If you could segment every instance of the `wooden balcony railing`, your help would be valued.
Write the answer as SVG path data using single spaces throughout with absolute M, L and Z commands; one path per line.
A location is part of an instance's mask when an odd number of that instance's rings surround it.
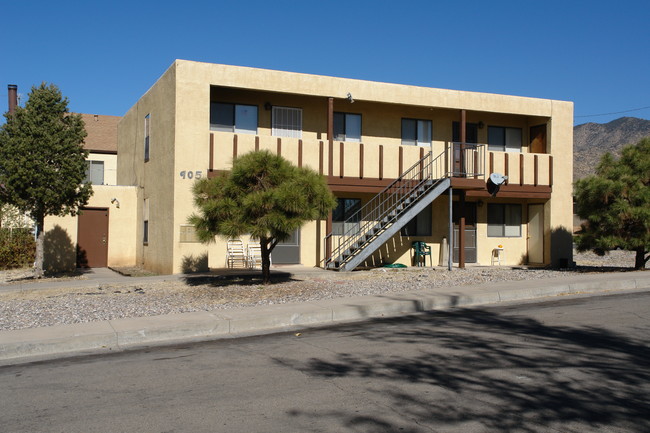
M 309 167 L 326 176 L 331 184 L 339 185 L 348 182 L 376 181 L 378 187 L 399 177 L 404 170 L 423 158 L 430 148 L 426 147 L 352 142 L 335 142 L 324 140 L 306 140 L 291 138 L 219 132 L 209 132 L 209 174 L 231 169 L 233 158 L 252 151 L 265 149 L 282 156 L 298 166 Z M 434 143 L 431 150 L 436 155 L 446 151 L 447 159 L 448 175 L 459 176 L 463 172 L 463 177 L 484 181 L 490 173 L 497 172 L 508 175 L 508 184 L 536 186 L 553 186 L 552 156 L 547 154 L 538 154 L 503 152 L 488 152 L 486 145 L 467 144 L 460 147 L 458 143 Z M 462 167 L 458 159 L 462 153 Z

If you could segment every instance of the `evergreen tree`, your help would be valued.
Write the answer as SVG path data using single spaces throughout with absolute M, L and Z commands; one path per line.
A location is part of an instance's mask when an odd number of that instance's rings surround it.
M 234 160 L 232 170 L 223 176 L 196 181 L 193 188 L 195 203 L 200 212 L 191 216 L 189 220 L 196 228 L 198 238 L 204 242 L 212 242 L 216 234 L 227 239 L 247 234 L 260 241 L 262 257 L 262 269 L 264 284 L 270 283 L 270 254 L 278 242 L 288 239 L 293 232 L 308 221 L 325 218 L 330 210 L 336 206 L 336 201 L 322 176 L 309 168 L 298 168 L 285 159 L 266 151 L 260 151 L 246 154 Z
M 0 201 L 14 206 L 34 219 L 37 241 L 35 267 L 35 277 L 40 278 L 43 274 L 43 262 L 44 218 L 49 215 L 77 215 L 79 207 L 85 205 L 92 194 L 91 184 L 83 182 L 85 176 L 87 151 L 83 147 L 83 141 L 86 135 L 81 115 L 68 113 L 68 99 L 63 97 L 59 89 L 52 84 L 43 83 L 32 88 L 24 108 L 18 106 L 13 114 L 5 113 L 6 122 L 0 131 Z
M 635 145 L 626 146 L 622 151 L 622 156 L 617 160 L 608 153 L 603 156 L 597 168 L 596 175 L 584 178 L 576 182 L 575 193 L 578 215 L 586 221 L 577 237 L 577 247 L 579 251 L 591 250 L 597 254 L 604 255 L 607 251 L 619 248 L 636 252 L 635 261 L 635 269 L 643 269 L 650 256 L 650 191 L 650 138 L 645 138 Z

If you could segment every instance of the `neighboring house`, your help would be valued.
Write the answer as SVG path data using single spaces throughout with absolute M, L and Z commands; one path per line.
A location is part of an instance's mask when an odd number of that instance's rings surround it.
M 83 145 L 89 152 L 87 163 L 86 179 L 93 183 L 93 194 L 88 203 L 81 211 L 79 216 L 54 217 L 50 216 L 45 219 L 45 257 L 44 264 L 46 269 L 56 271 L 70 270 L 81 267 L 134 266 L 136 259 L 134 246 L 137 194 L 137 188 L 130 186 L 117 186 L 117 124 L 122 117 L 81 113 L 87 134 Z
M 376 266 L 388 263 L 413 264 L 413 241 L 423 241 L 432 247 L 433 263 L 444 262 L 443 247 L 452 238 L 454 262 L 492 265 L 496 248 L 501 248 L 501 264 L 565 265 L 572 262 L 572 140 L 573 106 L 571 102 L 409 86 L 177 60 L 118 123 L 117 184 L 137 187 L 136 219 L 128 221 L 136 245 L 125 243 L 139 265 L 159 273 L 179 273 L 190 263 L 203 260 L 211 269 L 225 266 L 226 242 L 222 238 L 210 245 L 199 244 L 186 220 L 194 210 L 191 188 L 196 179 L 214 176 L 231 168 L 233 158 L 253 150 L 268 149 L 301 166 L 308 166 L 323 174 L 340 204 L 327 220 L 310 222 L 273 251 L 273 264 L 296 263 L 349 270 L 357 266 Z M 492 172 L 509 177 L 495 197 L 487 190 L 486 182 Z

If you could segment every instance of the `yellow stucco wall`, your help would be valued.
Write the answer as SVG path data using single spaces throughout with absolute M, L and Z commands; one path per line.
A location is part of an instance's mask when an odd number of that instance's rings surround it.
M 105 208 L 109 211 L 108 256 L 108 266 L 136 266 L 136 226 L 133 222 L 137 220 L 138 194 L 138 188 L 131 186 L 93 186 L 93 195 L 85 207 L 92 208 Z M 45 219 L 44 268 L 50 271 L 70 271 L 76 267 L 76 253 L 78 226 L 78 217 L 67 216 L 63 217 L 50 216 Z M 113 199 L 117 200 L 111 203 Z
M 176 254 L 172 244 L 174 240 L 174 217 L 175 161 L 176 97 L 176 66 L 172 65 L 138 102 L 127 112 L 118 125 L 118 162 L 117 177 L 118 183 L 138 186 L 141 190 L 142 201 L 139 205 L 138 220 L 133 223 L 137 226 L 138 252 L 138 263 L 153 271 L 161 273 L 174 273 L 173 261 Z M 143 211 L 145 198 L 149 200 L 149 243 L 143 245 Z M 150 159 L 144 162 L 144 134 L 145 118 L 150 115 Z

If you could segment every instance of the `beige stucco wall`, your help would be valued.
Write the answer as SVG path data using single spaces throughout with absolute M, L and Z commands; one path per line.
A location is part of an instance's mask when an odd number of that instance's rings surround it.
M 109 211 L 108 256 L 108 266 L 136 266 L 136 226 L 133 222 L 137 220 L 138 194 L 138 188 L 131 186 L 93 186 L 93 194 L 85 208 L 105 208 Z M 44 268 L 50 271 L 70 271 L 76 267 L 76 253 L 78 226 L 78 217 L 67 216 L 63 217 L 50 216 L 45 219 Z M 116 199 L 115 203 L 110 203 L 112 199 Z
M 569 102 L 554 101 L 552 116 L 547 133 L 549 137 L 550 153 L 554 156 L 553 161 L 554 184 L 552 198 L 545 205 L 545 244 L 551 246 L 549 250 L 545 252 L 545 262 L 557 265 L 565 258 L 570 265 L 572 263 L 573 203 L 572 195 L 573 191 L 572 177 L 573 169 L 573 104 Z
M 138 263 L 153 271 L 161 273 L 171 273 L 175 271 L 174 265 L 175 249 L 173 245 L 174 237 L 174 212 L 175 166 L 176 92 L 176 66 L 172 65 L 152 87 L 126 114 L 118 125 L 118 162 L 117 177 L 118 183 L 137 186 L 141 191 L 138 218 L 134 223 L 137 228 L 138 250 Z M 144 161 L 144 121 L 146 114 L 150 114 L 150 158 L 148 162 Z M 143 244 L 143 224 L 142 213 L 145 198 L 149 200 L 149 241 L 147 245 Z
M 554 101 L 543 99 L 421 87 L 305 74 L 196 62 L 177 59 L 175 63 L 180 74 L 193 78 L 196 82 L 236 88 L 253 88 L 263 91 L 330 97 L 346 99 L 348 93 L 352 94 L 356 104 L 365 101 L 370 101 L 444 108 L 550 117 Z

